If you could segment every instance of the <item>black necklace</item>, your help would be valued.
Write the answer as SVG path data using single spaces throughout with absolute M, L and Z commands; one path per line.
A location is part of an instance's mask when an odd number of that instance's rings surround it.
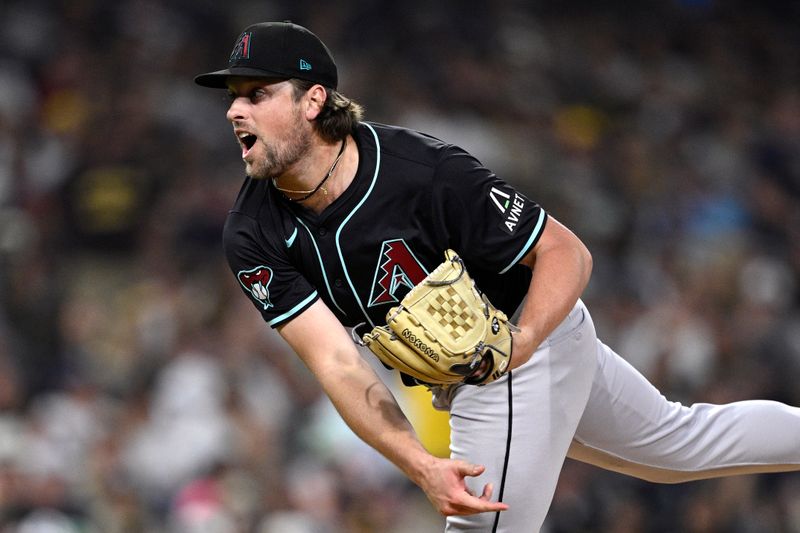
M 297 198 L 292 198 L 284 194 L 283 196 L 288 200 L 294 202 L 301 202 L 308 199 L 320 189 L 326 197 L 329 191 L 323 186 L 328 179 L 334 172 L 344 152 L 347 140 L 346 137 L 342 142 L 340 150 L 335 160 L 326 174 L 316 187 L 310 190 L 293 190 L 281 188 L 277 185 L 276 178 L 272 178 L 272 183 L 275 188 L 283 193 L 304 194 L 304 196 Z

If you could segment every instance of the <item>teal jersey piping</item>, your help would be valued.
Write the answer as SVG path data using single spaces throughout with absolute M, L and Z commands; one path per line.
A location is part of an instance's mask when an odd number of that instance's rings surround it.
M 296 219 L 307 231 L 310 237 L 315 250 L 326 287 L 327 290 L 332 302 L 343 316 L 348 316 L 341 308 L 334 298 L 327 276 L 322 258 L 319 249 L 312 233 L 310 230 L 302 220 L 296 217 Z
M 298 304 L 288 311 L 269 321 L 267 325 L 271 326 L 288 318 L 292 316 L 305 306 L 311 301 L 318 296 L 318 292 L 316 290 Z
M 347 282 L 355 298 L 367 321 L 371 327 L 375 326 L 360 299 L 348 272 L 342 252 L 340 241 L 341 233 L 344 227 L 355 213 L 365 202 L 373 190 L 377 179 L 381 163 L 381 149 L 379 140 L 376 132 L 369 124 L 363 123 L 370 131 L 374 138 L 376 146 L 376 158 L 375 169 L 371 184 L 364 196 L 343 221 L 336 232 L 335 241 L 338 254 Z
M 546 215 L 544 209 L 540 210 L 540 214 L 535 227 L 526 243 L 522 249 L 512 262 L 507 267 L 500 271 L 500 274 L 504 274 L 520 261 L 528 252 L 533 243 L 538 237 L 544 223 Z

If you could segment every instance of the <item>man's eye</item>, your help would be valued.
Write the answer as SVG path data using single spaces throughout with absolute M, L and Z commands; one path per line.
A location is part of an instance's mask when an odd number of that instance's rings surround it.
M 267 95 L 267 91 L 261 88 L 257 88 L 243 94 L 247 97 L 250 101 L 255 103 L 263 98 Z M 234 102 L 240 95 L 232 91 L 228 91 L 225 98 L 230 103 Z

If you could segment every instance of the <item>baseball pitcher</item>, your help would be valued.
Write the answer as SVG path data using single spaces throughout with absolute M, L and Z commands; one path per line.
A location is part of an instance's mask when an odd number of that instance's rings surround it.
M 330 51 L 313 33 L 293 23 L 267 23 L 248 26 L 237 38 L 225 69 L 196 76 L 198 85 L 226 90 L 231 100 L 227 115 L 247 173 L 224 228 L 224 248 L 234 276 L 267 324 L 276 329 L 309 368 L 353 431 L 397 466 L 421 488 L 446 521 L 446 531 L 536 532 L 544 522 L 565 456 L 647 480 L 671 483 L 724 475 L 800 470 L 800 409 L 767 400 L 686 406 L 666 400 L 646 379 L 597 338 L 589 311 L 580 298 L 593 270 L 590 252 L 570 230 L 459 147 L 410 129 L 362 121 L 361 106 L 337 91 L 338 72 Z M 361 357 L 357 344 L 365 344 L 384 364 L 399 371 L 407 385 L 431 388 L 436 407 L 450 411 L 451 458 L 437 458 L 426 452 L 389 390 Z

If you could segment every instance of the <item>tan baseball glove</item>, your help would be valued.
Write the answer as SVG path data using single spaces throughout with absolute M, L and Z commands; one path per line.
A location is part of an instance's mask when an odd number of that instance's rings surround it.
M 513 326 L 503 312 L 497 309 L 478 291 L 463 262 L 453 250 L 446 250 L 444 262 L 440 265 L 402 299 L 399 306 L 391 309 L 387 314 L 387 326 L 379 326 L 363 336 L 364 343 L 385 364 L 415 378 L 420 382 L 433 385 L 464 383 L 482 385 L 498 379 L 506 372 L 511 358 Z

